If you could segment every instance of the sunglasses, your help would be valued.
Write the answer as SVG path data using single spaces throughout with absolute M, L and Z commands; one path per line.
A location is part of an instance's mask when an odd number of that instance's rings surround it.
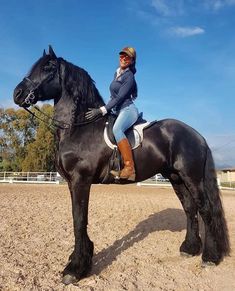
M 132 59 L 129 55 L 125 54 L 120 54 L 119 57 L 121 60 L 131 60 Z

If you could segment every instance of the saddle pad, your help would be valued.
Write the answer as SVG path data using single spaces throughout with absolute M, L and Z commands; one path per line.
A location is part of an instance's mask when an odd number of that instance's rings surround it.
M 143 123 L 135 125 L 125 133 L 128 139 L 132 149 L 134 149 L 136 148 L 140 145 L 143 140 L 143 129 L 149 125 L 150 123 L 151 122 L 147 122 Z M 117 145 L 112 143 L 109 138 L 108 135 L 107 130 L 107 126 L 106 127 L 105 125 L 104 134 L 104 139 L 107 145 L 112 149 L 116 148 L 117 146 Z M 106 125 L 109 123 L 107 122 L 106 122 Z

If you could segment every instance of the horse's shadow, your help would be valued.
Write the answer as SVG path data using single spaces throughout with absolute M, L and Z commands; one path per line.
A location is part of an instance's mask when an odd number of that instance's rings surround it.
M 184 211 L 179 209 L 167 209 L 151 215 L 148 218 L 142 221 L 137 225 L 136 225 L 135 229 L 131 231 L 121 239 L 117 240 L 110 246 L 102 250 L 98 253 L 94 255 L 93 260 L 93 267 L 90 275 L 94 274 L 98 275 L 101 271 L 111 264 L 116 259 L 118 255 L 132 246 L 137 242 L 141 241 L 145 238 L 151 233 L 156 231 L 167 230 L 174 232 L 184 230 L 186 227 L 186 217 Z

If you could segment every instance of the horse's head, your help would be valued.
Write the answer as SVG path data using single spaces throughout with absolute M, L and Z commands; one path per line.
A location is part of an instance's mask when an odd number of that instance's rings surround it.
M 49 46 L 49 52 L 47 55 L 44 49 L 43 55 L 33 66 L 28 76 L 23 79 L 16 87 L 14 91 L 14 102 L 18 105 L 22 107 L 28 107 L 33 104 L 35 104 L 39 101 L 54 99 L 60 96 L 61 92 L 60 77 L 60 69 L 59 60 L 56 56 L 51 46 Z

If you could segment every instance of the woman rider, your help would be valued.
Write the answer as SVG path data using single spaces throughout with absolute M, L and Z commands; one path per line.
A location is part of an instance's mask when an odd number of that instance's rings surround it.
M 136 52 L 134 48 L 130 47 L 125 47 L 120 51 L 119 56 L 119 61 L 120 67 L 116 71 L 113 80 L 110 85 L 111 98 L 107 104 L 97 109 L 97 108 L 90 109 L 86 114 L 86 118 L 89 120 L 94 118 L 99 115 L 104 115 L 111 110 L 117 114 L 117 118 L 114 124 L 113 129 L 113 133 L 124 162 L 124 167 L 119 174 L 117 171 L 110 171 L 114 176 L 118 176 L 122 179 L 125 179 L 133 181 L 135 180 L 135 170 L 132 152 L 131 147 L 127 138 L 126 139 L 125 131 L 130 127 L 137 121 L 138 117 L 138 111 L 133 101 L 137 96 L 137 86 L 134 75 L 135 75 L 136 71 L 135 65 L 136 61 Z

